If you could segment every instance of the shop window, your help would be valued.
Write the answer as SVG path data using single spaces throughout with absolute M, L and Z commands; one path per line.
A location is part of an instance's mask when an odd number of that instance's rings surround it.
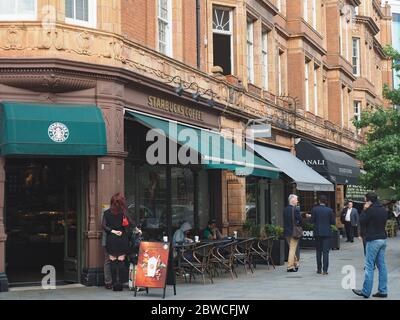
M 37 0 L 0 0 L 0 20 L 6 21 L 13 20 L 37 20 Z
M 233 47 L 232 38 L 232 10 L 228 9 L 214 8 L 213 11 L 213 52 L 214 60 L 213 62 L 214 66 L 218 66 L 222 67 L 224 76 L 233 73 L 232 45 Z
M 65 0 L 65 20 L 67 23 L 79 25 L 89 27 L 96 28 L 96 21 L 97 11 L 96 0 Z

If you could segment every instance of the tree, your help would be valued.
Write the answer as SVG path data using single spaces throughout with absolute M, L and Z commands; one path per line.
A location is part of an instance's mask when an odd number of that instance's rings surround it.
M 361 175 L 360 180 L 361 184 L 367 188 L 372 189 L 385 188 L 393 188 L 396 195 L 396 199 L 400 199 L 400 108 L 391 108 L 378 107 L 373 109 L 362 111 L 360 120 L 353 120 L 355 127 L 359 129 L 366 128 L 366 144 L 361 146 L 357 152 L 357 158 L 363 162 L 366 173 Z M 393 105 L 400 105 L 400 88 L 391 89 L 386 84 L 383 89 L 384 97 L 393 103 Z M 400 52 L 388 46 L 385 50 L 387 54 L 393 61 L 393 69 L 400 72 Z

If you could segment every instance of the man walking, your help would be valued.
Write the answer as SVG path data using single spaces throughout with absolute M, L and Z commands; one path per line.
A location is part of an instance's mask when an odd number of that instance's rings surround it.
M 358 236 L 358 231 L 359 215 L 357 209 L 353 207 L 353 202 L 349 201 L 346 208 L 342 211 L 341 220 L 341 221 L 345 226 L 346 233 L 347 237 L 347 242 L 354 242 L 354 236 Z
M 375 263 L 379 272 L 379 281 L 378 292 L 372 297 L 386 298 L 388 293 L 387 284 L 387 270 L 385 262 L 386 239 L 387 237 L 385 229 L 388 214 L 386 210 L 378 200 L 377 195 L 373 192 L 368 192 L 365 197 L 366 201 L 363 212 L 360 218 L 360 224 L 365 227 L 366 252 L 365 263 L 365 277 L 362 291 L 353 289 L 354 294 L 368 298 L 371 294 L 373 286 L 374 270 Z
M 319 205 L 314 207 L 311 214 L 311 221 L 314 225 L 314 234 L 316 241 L 316 251 L 317 269 L 317 273 L 319 274 L 328 275 L 329 259 L 329 253 L 331 241 L 332 234 L 331 229 L 331 225 L 335 225 L 335 217 L 334 213 L 332 209 L 326 206 L 327 202 L 327 197 L 322 194 L 319 198 Z
M 288 199 L 289 204 L 284 210 L 283 216 L 284 220 L 284 235 L 287 241 L 289 248 L 288 261 L 287 272 L 297 272 L 299 267 L 299 248 L 298 244 L 300 239 L 293 237 L 293 227 L 300 225 L 302 221 L 300 211 L 297 206 L 298 202 L 298 198 L 295 194 L 291 194 Z

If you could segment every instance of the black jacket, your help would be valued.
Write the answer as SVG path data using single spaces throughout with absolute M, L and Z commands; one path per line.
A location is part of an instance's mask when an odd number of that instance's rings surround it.
M 365 230 L 365 235 L 366 241 L 371 241 L 381 239 L 386 239 L 387 237 L 385 227 L 386 227 L 386 223 L 388 216 L 388 211 L 378 202 L 374 202 L 368 209 L 363 211 L 363 212 L 360 216 L 360 220 L 361 228 Z
M 291 237 L 293 234 L 293 216 L 292 218 L 293 211 L 293 207 L 294 209 L 294 218 L 296 225 L 301 225 L 302 221 L 300 210 L 296 207 L 290 205 L 285 208 L 283 213 L 284 223 L 284 237 Z
M 314 225 L 314 236 L 318 237 L 328 237 L 332 236 L 331 225 L 336 225 L 335 217 L 334 213 L 332 209 L 324 205 L 318 205 L 313 208 L 311 214 L 312 216 L 311 221 Z

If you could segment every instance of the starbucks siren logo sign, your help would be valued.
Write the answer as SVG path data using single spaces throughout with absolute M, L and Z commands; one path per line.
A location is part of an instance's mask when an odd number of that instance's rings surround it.
M 48 129 L 48 134 L 49 138 L 55 142 L 59 143 L 63 143 L 64 142 L 68 139 L 69 135 L 69 131 L 68 127 L 65 124 L 58 122 L 51 124 Z

